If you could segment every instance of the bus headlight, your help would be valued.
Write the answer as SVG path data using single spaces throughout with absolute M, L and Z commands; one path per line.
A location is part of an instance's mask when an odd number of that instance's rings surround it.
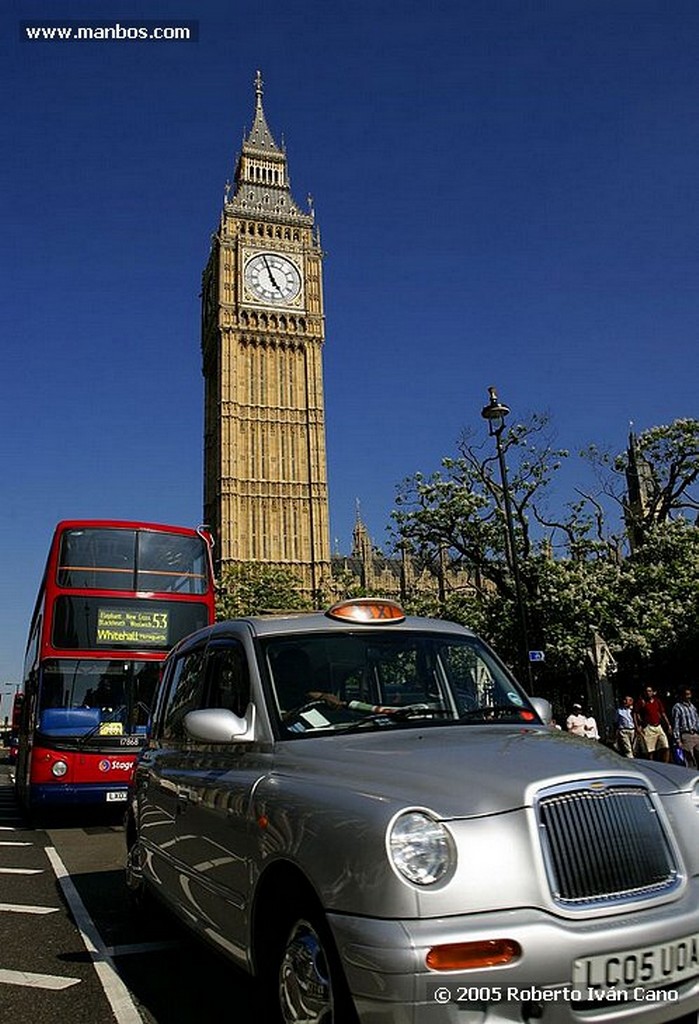
M 58 778 L 65 776 L 68 771 L 68 766 L 66 762 L 62 760 L 58 760 L 51 766 L 51 771 L 54 776 Z
M 456 858 L 452 841 L 448 831 L 444 825 L 422 810 L 413 810 L 402 813 L 394 820 L 387 833 L 387 845 L 390 858 L 395 869 L 402 877 L 415 884 L 425 886 L 439 881 L 454 866 Z

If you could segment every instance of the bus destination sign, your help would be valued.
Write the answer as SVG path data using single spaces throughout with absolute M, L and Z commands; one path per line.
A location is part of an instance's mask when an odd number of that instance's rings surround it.
M 129 647 L 168 647 L 168 623 L 169 613 L 165 611 L 149 611 L 120 608 L 98 608 L 97 629 L 97 644 L 109 645 L 122 644 Z

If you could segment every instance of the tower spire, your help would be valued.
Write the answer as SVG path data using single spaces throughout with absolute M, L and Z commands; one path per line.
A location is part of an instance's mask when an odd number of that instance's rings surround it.
M 277 154 L 282 153 L 273 137 L 266 120 L 263 104 L 263 95 L 264 89 L 261 71 L 257 70 L 255 78 L 255 114 L 252 128 L 244 144 L 259 151 L 267 151 Z
M 241 150 L 236 162 L 233 190 L 226 193 L 226 204 L 239 213 L 271 215 L 285 219 L 292 218 L 300 224 L 313 225 L 314 213 L 311 207 L 306 213 L 300 209 L 291 195 L 286 153 L 283 146 L 278 146 L 267 123 L 263 103 L 264 86 L 262 74 L 259 69 L 254 76 L 255 106 L 252 128 L 244 135 Z

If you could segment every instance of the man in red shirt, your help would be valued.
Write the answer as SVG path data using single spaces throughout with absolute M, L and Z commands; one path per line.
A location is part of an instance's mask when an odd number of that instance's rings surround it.
M 637 725 L 640 729 L 649 755 L 652 759 L 667 763 L 669 759 L 669 746 L 668 735 L 673 732 L 663 703 L 657 696 L 653 686 L 646 686 L 641 697 L 637 700 L 634 711 L 634 715 Z

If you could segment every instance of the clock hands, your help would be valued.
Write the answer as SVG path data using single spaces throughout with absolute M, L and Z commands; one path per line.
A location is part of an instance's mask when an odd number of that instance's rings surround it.
M 273 274 L 269 263 L 266 256 L 263 254 L 263 261 L 267 270 L 270 280 L 274 288 L 281 294 L 281 288 Z
M 301 278 L 300 271 L 294 263 L 281 254 L 267 253 L 258 253 L 248 258 L 244 271 L 244 277 L 246 284 L 256 301 L 267 302 L 277 305 L 285 301 L 294 301 L 301 291 Z

